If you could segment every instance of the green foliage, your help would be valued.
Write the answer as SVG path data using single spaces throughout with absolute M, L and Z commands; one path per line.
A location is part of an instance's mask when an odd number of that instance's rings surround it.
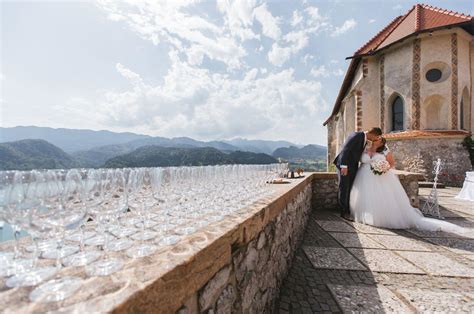
M 297 162 L 295 161 L 290 161 L 289 163 L 289 167 L 291 170 L 295 170 L 301 167 L 304 171 L 309 172 L 325 172 L 326 170 L 326 161 L 324 160 L 302 160 Z
M 272 155 L 276 158 L 279 158 L 283 161 L 288 161 L 290 169 L 295 170 L 298 168 L 302 168 L 306 171 L 311 172 L 325 172 L 327 167 L 326 164 L 327 152 L 327 148 L 322 146 L 316 145 L 307 145 L 301 148 L 299 148 L 294 146 L 278 148 Z
M 137 149 L 130 153 L 115 157 L 107 161 L 104 166 L 108 168 L 125 167 L 155 167 L 178 166 L 195 166 L 210 165 L 233 164 L 268 164 L 278 162 L 275 158 L 265 154 L 258 154 L 247 152 L 241 152 L 239 151 L 226 154 L 214 148 L 209 147 L 199 148 L 181 148 L 153 146 L 145 146 Z
M 236 152 L 232 152 L 228 155 L 233 161 L 233 163 L 238 164 L 269 164 L 278 162 L 278 160 L 269 155 L 262 153 L 257 153 L 238 151 L 234 151 Z
M 472 167 L 474 167 L 474 141 L 470 136 L 466 136 L 463 141 L 463 146 L 468 150 Z
M 307 145 L 301 148 L 293 146 L 287 147 L 282 147 L 275 150 L 272 155 L 276 158 L 282 158 L 286 160 L 316 160 L 325 159 L 327 154 L 327 148 L 322 146 L 316 145 Z
M 337 172 L 337 170 L 336 166 L 332 163 L 331 163 L 328 168 L 327 171 L 330 172 Z
M 69 168 L 78 166 L 74 159 L 59 148 L 43 140 L 30 139 L 13 142 L 0 143 L 0 170 L 20 170 L 43 169 Z

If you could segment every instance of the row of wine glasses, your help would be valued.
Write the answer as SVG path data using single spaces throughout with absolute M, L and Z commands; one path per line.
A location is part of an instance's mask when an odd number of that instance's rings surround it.
M 7 278 L 6 283 L 7 287 L 36 286 L 30 295 L 30 300 L 46 302 L 63 300 L 76 292 L 81 286 L 83 278 L 64 275 L 63 268 L 68 266 L 85 267 L 85 273 L 89 276 L 107 276 L 121 269 L 128 258 L 139 258 L 151 255 L 162 247 L 175 244 L 182 238 L 226 217 L 272 192 L 266 183 L 286 172 L 287 164 L 272 164 L 268 165 L 235 165 L 155 168 L 91 169 L 12 171 L 0 171 L 0 220 L 10 224 L 15 232 L 14 249 L 0 251 L 0 275 Z M 26 231 L 33 241 L 19 241 L 18 236 L 20 230 Z

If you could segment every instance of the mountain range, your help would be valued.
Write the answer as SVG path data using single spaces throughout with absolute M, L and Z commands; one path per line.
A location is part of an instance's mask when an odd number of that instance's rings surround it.
M 27 139 L 42 139 L 60 148 L 68 153 L 73 153 L 82 152 L 104 146 L 127 144 L 123 147 L 109 148 L 122 151 L 125 147 L 130 151 L 138 147 L 146 145 L 156 145 L 166 147 L 212 147 L 222 151 L 246 151 L 260 153 L 272 154 L 274 150 L 280 147 L 285 147 L 292 146 L 303 147 L 287 141 L 251 140 L 243 139 L 239 138 L 231 140 L 219 141 L 200 141 L 187 137 L 177 137 L 173 138 L 157 137 L 132 133 L 120 133 L 108 131 L 99 131 L 75 129 L 54 128 L 30 126 L 19 126 L 7 128 L 0 127 L 0 142 L 9 142 Z
M 164 147 L 153 145 L 146 145 L 138 148 L 126 154 L 122 154 L 107 160 L 103 163 L 97 165 L 97 167 L 119 168 L 124 167 L 191 166 L 208 165 L 233 164 L 266 164 L 278 162 L 275 158 L 267 154 L 236 151 L 226 153 L 211 147 Z M 79 160 L 68 154 L 56 146 L 44 140 L 31 139 L 12 142 L 0 143 L 0 170 L 20 170 L 43 169 L 52 169 L 82 167 L 91 167 L 91 165 Z
M 286 147 L 281 147 L 275 150 L 272 155 L 274 157 L 292 161 L 293 160 L 308 160 L 325 159 L 327 155 L 327 148 L 323 146 L 311 144 L 300 148 L 294 146 Z
M 277 157 L 286 160 L 320 160 L 325 159 L 327 150 L 325 146 L 313 145 L 301 146 L 285 141 L 275 141 L 236 139 L 225 141 L 213 141 L 205 142 L 186 137 L 167 138 L 150 136 L 131 133 L 116 133 L 108 131 L 77 130 L 69 129 L 57 129 L 42 127 L 15 127 L 11 128 L 0 128 L 0 169 L 66 168 L 75 167 L 94 167 L 127 165 L 142 166 L 146 164 L 167 165 L 183 165 L 241 163 L 268 163 L 275 162 Z
M 46 169 L 53 169 L 78 167 L 79 163 L 72 157 L 59 148 L 46 141 L 42 140 L 27 139 L 13 142 L 0 143 L 0 170 L 15 170 Z
M 156 167 L 179 166 L 202 166 L 211 165 L 234 164 L 268 164 L 278 162 L 275 158 L 263 153 L 258 154 L 256 153 L 236 151 L 229 154 L 226 154 L 214 148 L 209 147 L 197 148 L 182 148 L 151 146 L 143 146 L 130 153 L 112 158 L 106 162 L 104 166 L 108 168 L 137 167 Z

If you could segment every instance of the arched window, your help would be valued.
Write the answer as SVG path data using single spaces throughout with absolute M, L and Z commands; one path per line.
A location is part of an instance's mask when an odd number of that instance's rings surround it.
M 397 96 L 394 100 L 392 104 L 392 131 L 399 131 L 404 129 L 404 122 L 403 101 L 401 97 Z

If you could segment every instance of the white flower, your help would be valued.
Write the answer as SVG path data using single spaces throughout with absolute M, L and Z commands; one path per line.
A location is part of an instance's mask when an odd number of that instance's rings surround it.
M 379 160 L 372 162 L 370 166 L 373 173 L 377 175 L 381 175 L 389 171 L 390 169 L 390 164 L 385 160 Z

